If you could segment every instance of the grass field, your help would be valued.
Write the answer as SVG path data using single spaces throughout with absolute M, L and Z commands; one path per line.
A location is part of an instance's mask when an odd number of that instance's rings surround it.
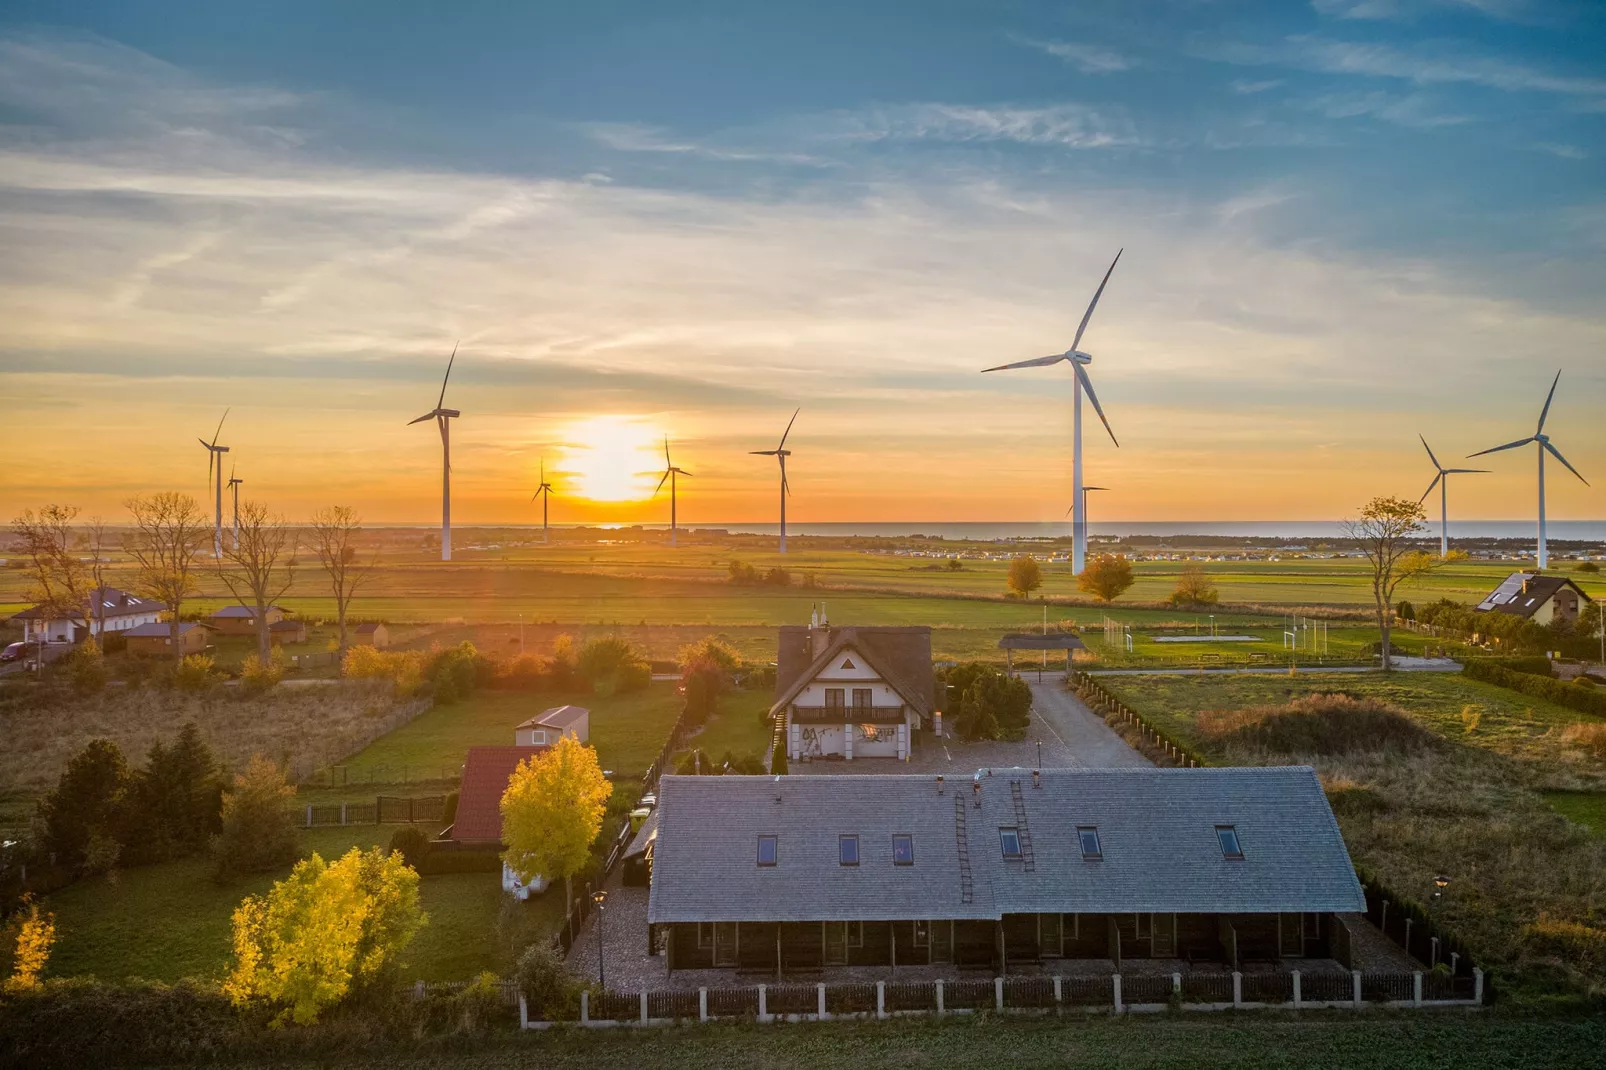
M 56 914 L 59 939 L 49 964 L 51 976 L 94 975 L 106 980 L 141 978 L 171 982 L 185 977 L 214 978 L 226 971 L 231 951 L 231 913 L 245 895 L 263 893 L 289 869 L 222 887 L 212 882 L 206 858 L 194 858 L 121 871 L 114 881 L 85 880 L 47 898 L 44 905 Z M 505 969 L 495 947 L 495 924 L 503 898 L 497 873 L 470 873 L 422 877 L 420 899 L 430 920 L 405 954 L 403 974 L 410 979 L 463 980 L 485 969 Z M 333 859 L 354 846 L 386 845 L 398 825 L 311 830 L 303 833 L 303 849 Z M 544 895 L 529 902 L 528 907 L 549 929 L 562 919 L 561 895 Z
M 689 742 L 689 748 L 699 748 L 717 762 L 728 752 L 738 757 L 752 755 L 762 759 L 770 743 L 771 729 L 766 717 L 773 696 L 766 690 L 732 691 L 721 698 L 719 710 Z
M 452 1070 L 506 1070 L 530 1066 L 566 1070 L 652 1067 L 656 1070 L 829 1070 L 852 1065 L 872 1065 L 890 1070 L 967 1067 L 1009 1070 L 1089 1066 L 1144 1070 L 1181 1067 L 1286 1068 L 1388 1067 L 1409 1070 L 1476 1066 L 1496 1070 L 1582 1067 L 1596 1064 L 1606 1037 L 1606 1022 L 1597 1017 L 1567 1020 L 1436 1013 L 1309 1013 L 1299 1016 L 1248 1011 L 1243 1014 L 1022 1019 L 960 1018 L 768 1026 L 727 1024 L 675 1029 L 568 1031 L 497 1037 L 474 1047 L 464 1043 L 422 1052 L 386 1050 L 340 1060 L 341 1066 L 395 1070 L 436 1067 Z M 314 1065 L 290 1060 L 234 1063 L 240 1067 Z
M 1545 800 L 1553 809 L 1574 823 L 1588 829 L 1595 837 L 1606 837 L 1606 792 L 1549 791 L 1544 793 Z
M 1606 988 L 1606 965 L 1586 955 L 1560 955 L 1536 928 L 1558 921 L 1596 926 L 1601 902 L 1606 901 L 1606 841 L 1581 826 L 1600 817 L 1599 795 L 1591 805 L 1571 794 L 1546 798 L 1544 788 L 1596 793 L 1606 789 L 1606 769 L 1562 738 L 1562 728 L 1589 717 L 1455 674 L 1397 673 L 1387 677 L 1368 675 L 1105 677 L 1100 682 L 1159 726 L 1191 743 L 1216 765 L 1311 764 L 1323 776 L 1351 857 L 1398 894 L 1429 903 L 1435 876 L 1451 881 L 1435 912 L 1510 992 L 1525 997 L 1561 988 L 1597 994 Z M 1305 741 L 1298 752 L 1281 751 L 1229 731 L 1215 734 L 1200 727 L 1199 712 L 1282 705 L 1304 694 L 1334 690 L 1389 703 L 1432 734 L 1424 739 L 1403 735 L 1388 745 L 1366 738 L 1287 736 Z
M 655 682 L 643 691 L 603 698 L 584 692 L 561 694 L 482 690 L 451 705 L 438 706 L 373 743 L 342 763 L 349 782 L 361 783 L 371 776 L 378 776 L 383 783 L 401 783 L 404 774 L 411 780 L 455 779 L 470 745 L 513 745 L 515 725 L 549 707 L 569 703 L 585 706 L 590 712 L 590 742 L 597 750 L 600 763 L 620 782 L 639 778 L 660 752 L 679 713 L 680 703 L 673 683 Z

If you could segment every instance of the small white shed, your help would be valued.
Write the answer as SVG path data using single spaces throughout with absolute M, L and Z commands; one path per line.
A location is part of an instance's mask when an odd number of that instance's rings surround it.
M 515 731 L 515 744 L 523 746 L 552 746 L 563 736 L 568 736 L 583 744 L 589 741 L 589 710 L 571 704 L 551 708 L 517 725 Z

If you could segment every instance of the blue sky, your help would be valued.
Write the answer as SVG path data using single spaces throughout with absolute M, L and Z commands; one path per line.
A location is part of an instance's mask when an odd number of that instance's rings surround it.
M 1089 478 L 1112 486 L 1099 511 L 1113 519 L 1337 518 L 1374 493 L 1418 493 L 1427 482 L 1417 432 L 1451 457 L 1529 433 L 1555 368 L 1566 369 L 1549 429 L 1575 466 L 1606 487 L 1606 137 L 1606 6 L 1517 0 L 1318 0 L 1307 3 L 1016 3 L 392 5 L 353 5 L 8 4 L 0 18 L 0 385 L 29 404 L 0 434 L 8 456 L 37 459 L 0 477 L 7 499 L 72 498 L 109 513 L 127 492 L 191 480 L 196 427 L 232 403 L 236 453 L 262 495 L 293 514 L 341 496 L 377 519 L 427 519 L 438 452 L 406 419 L 432 401 L 444 352 L 464 339 L 452 400 L 468 413 L 453 431 L 460 518 L 523 519 L 516 489 L 547 456 L 579 519 L 656 519 L 661 502 L 581 502 L 587 465 L 630 466 L 656 435 L 673 434 L 698 481 L 682 512 L 697 521 L 767 517 L 771 475 L 747 459 L 799 403 L 794 515 L 806 519 L 1052 519 L 1065 509 L 1068 384 L 1052 371 L 980 378 L 979 367 L 1062 349 L 1114 249 L 1127 249 L 1084 347 L 1122 448 L 1089 436 Z M 1531 464 L 1504 454 L 1494 474 L 1457 487 L 1462 516 L 1531 515 Z M 1552 516 L 1601 517 L 1601 491 L 1552 478 Z

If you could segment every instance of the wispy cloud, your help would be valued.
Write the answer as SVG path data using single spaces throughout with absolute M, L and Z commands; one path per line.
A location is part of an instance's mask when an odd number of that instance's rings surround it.
M 1086 74 L 1105 74 L 1126 71 L 1136 66 L 1136 62 L 1127 56 L 1108 48 L 1095 45 L 1047 39 L 1041 39 L 1012 35 L 1010 39 L 1019 44 L 1036 49 L 1067 62 Z
M 1544 17 L 1546 13 L 1530 0 L 1311 0 L 1311 7 L 1320 14 L 1343 19 L 1358 20 L 1412 21 L 1431 15 L 1458 12 L 1474 12 L 1496 20 L 1528 22 Z
M 822 117 L 805 123 L 820 139 L 853 142 L 920 141 L 953 142 L 1014 142 L 1018 144 L 1083 149 L 1129 148 L 1142 143 L 1131 122 L 1120 111 L 1070 103 L 1036 107 L 1011 105 L 981 106 L 940 103 L 922 103 L 869 108 Z
M 1606 100 L 1606 78 L 1558 73 L 1493 56 L 1472 53 L 1446 45 L 1414 52 L 1383 44 L 1346 41 L 1311 35 L 1289 37 L 1280 44 L 1268 46 L 1242 42 L 1215 45 L 1199 50 L 1202 57 L 1239 65 L 1288 67 L 1325 73 L 1403 80 L 1419 84 L 1472 84 L 1509 92 L 1535 92 L 1596 101 Z
M 1533 145 L 1534 149 L 1562 159 L 1573 160 L 1582 160 L 1590 158 L 1590 153 L 1581 147 L 1570 143 L 1543 142 Z
M 631 123 L 590 123 L 581 128 L 594 141 L 623 152 L 672 154 L 724 162 L 746 162 L 792 164 L 811 166 L 827 166 L 829 161 L 804 153 L 745 147 L 736 147 L 675 136 L 661 128 Z
M 1241 95 L 1252 95 L 1262 93 L 1281 86 L 1285 84 L 1283 79 L 1253 80 L 1235 79 L 1229 84 L 1234 93 Z
M 1305 103 L 1309 109 L 1330 118 L 1341 119 L 1364 117 L 1377 119 L 1399 126 L 1423 129 L 1460 125 L 1475 121 L 1472 116 L 1443 110 L 1437 101 L 1423 94 L 1413 93 L 1402 96 L 1381 92 L 1328 94 L 1317 97 Z

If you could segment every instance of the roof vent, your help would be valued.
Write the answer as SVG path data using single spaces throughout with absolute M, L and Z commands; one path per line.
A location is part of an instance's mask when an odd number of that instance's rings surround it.
M 980 808 L 981 804 L 981 794 L 982 788 L 980 780 L 973 780 L 973 796 L 975 808 Z
M 1040 788 L 1040 770 L 1034 769 L 1032 775 L 1034 788 Z
M 939 774 L 936 777 L 936 781 L 937 793 L 939 796 L 944 794 L 944 779 L 943 775 Z

